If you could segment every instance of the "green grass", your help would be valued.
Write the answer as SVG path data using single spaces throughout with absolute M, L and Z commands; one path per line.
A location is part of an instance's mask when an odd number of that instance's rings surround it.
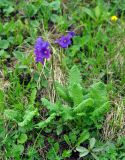
M 0 0 L 0 92 L 0 160 L 7 160 L 13 159 L 18 160 L 24 159 L 25 160 L 39 159 L 48 160 L 75 160 L 80 158 L 89 160 L 93 159 L 106 160 L 110 159 L 115 160 L 121 160 L 125 159 L 125 141 L 124 135 L 125 131 L 124 127 L 125 83 L 125 41 L 124 37 L 125 33 L 125 2 L 121 0 L 115 1 L 94 0 L 90 1 L 72 0 L 73 1 L 66 0 L 62 1 L 58 0 L 50 1 L 32 0 L 28 1 L 8 0 Z M 51 59 L 43 65 L 35 62 L 34 53 L 34 46 L 36 39 L 40 36 L 51 44 Z M 69 30 L 73 31 L 77 34 L 73 39 L 72 45 L 68 49 L 63 49 L 54 43 L 56 39 L 65 34 Z M 116 15 L 118 19 L 115 23 L 110 20 L 112 15 Z M 74 66 L 77 68 L 74 73 L 72 70 Z M 101 84 L 99 88 L 96 84 Z M 110 104 L 108 107 L 104 104 Z M 91 107 L 89 111 L 87 107 Z

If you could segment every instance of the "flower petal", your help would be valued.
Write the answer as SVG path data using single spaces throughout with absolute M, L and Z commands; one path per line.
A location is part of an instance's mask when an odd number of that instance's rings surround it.
M 69 31 L 68 34 L 70 37 L 71 38 L 75 36 L 75 32 L 71 31 Z
M 37 38 L 34 48 L 34 53 L 36 58 L 36 62 L 42 62 L 40 63 L 44 64 L 45 59 L 49 59 L 51 55 L 49 47 L 50 46 L 49 42 L 45 41 L 44 42 L 40 36 L 39 38 Z

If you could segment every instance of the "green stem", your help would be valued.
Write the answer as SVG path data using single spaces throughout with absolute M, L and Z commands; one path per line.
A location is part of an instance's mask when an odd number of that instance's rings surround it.
M 53 84 L 53 88 L 56 89 L 55 81 L 54 74 L 54 58 L 52 54 L 52 76 Z
M 63 50 L 61 48 L 60 58 L 61 66 L 63 66 Z

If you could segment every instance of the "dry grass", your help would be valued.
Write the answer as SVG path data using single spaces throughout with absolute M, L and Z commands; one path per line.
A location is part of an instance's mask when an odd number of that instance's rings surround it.
M 6 79 L 5 81 L 4 72 L 3 74 L 2 70 L 0 70 L 0 90 L 4 90 L 8 88 L 10 85 L 10 84 Z
M 125 102 L 124 98 L 125 92 L 125 87 L 124 83 L 125 79 L 124 72 L 125 74 L 125 53 L 124 55 L 125 49 L 125 43 L 124 32 L 125 34 L 124 28 L 119 28 L 119 33 L 115 36 L 111 38 L 111 43 L 114 44 L 115 44 L 113 49 L 112 58 L 108 61 L 110 61 L 110 63 L 108 67 L 108 71 L 112 73 L 112 75 L 109 80 L 110 81 L 111 79 L 112 83 L 114 89 L 115 87 L 115 91 L 112 90 L 110 93 L 110 99 L 112 99 L 111 111 L 107 114 L 103 127 L 103 138 L 106 139 L 113 139 L 118 137 L 119 136 L 125 135 Z
M 60 65 L 59 60 L 56 56 L 53 56 L 53 58 L 54 64 L 52 64 L 51 69 L 51 76 L 49 78 L 49 86 L 50 90 L 49 88 L 49 94 L 48 92 L 49 97 L 52 102 L 55 102 L 56 98 L 56 96 L 54 82 L 58 81 L 60 84 L 65 84 L 66 82 L 66 74 L 63 70 Z
M 107 114 L 105 122 L 103 128 L 103 135 L 104 139 L 113 139 L 119 136 L 121 136 L 125 134 L 125 106 L 124 102 L 123 97 L 120 97 L 113 101 L 114 108 L 112 108 L 111 112 Z

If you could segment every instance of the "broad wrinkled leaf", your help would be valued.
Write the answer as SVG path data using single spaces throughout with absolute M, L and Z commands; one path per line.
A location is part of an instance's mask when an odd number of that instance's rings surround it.
M 93 153 L 91 153 L 95 160 L 99 160 L 99 158 Z
M 93 84 L 90 89 L 90 97 L 94 99 L 94 104 L 96 108 L 100 107 L 101 106 L 106 102 L 108 101 L 107 92 L 106 87 L 102 82 L 98 82 L 98 83 Z
M 55 113 L 51 114 L 45 121 L 39 122 L 36 126 L 36 128 L 40 128 L 44 129 L 46 127 L 55 119 L 56 115 Z
M 32 106 L 35 102 L 37 91 L 36 89 L 33 89 L 30 97 L 30 104 L 32 104 Z
M 72 120 L 74 118 L 72 110 L 73 109 L 67 106 L 63 106 L 62 111 L 60 115 L 61 115 L 63 120 L 65 121 Z
M 69 86 L 69 94 L 72 99 L 74 103 L 74 106 L 76 106 L 80 104 L 83 100 L 83 92 L 82 87 L 78 84 L 74 83 L 73 85 Z
M 38 109 L 36 108 L 35 110 L 31 111 L 30 110 L 26 111 L 24 117 L 23 116 L 23 121 L 19 123 L 17 124 L 22 127 L 28 125 L 28 123 L 32 120 L 34 116 L 38 115 Z
M 100 146 L 99 148 L 93 148 L 93 152 L 100 152 L 105 150 L 105 148 Z
M 89 139 L 90 134 L 89 133 L 86 129 L 85 131 L 84 131 L 81 133 L 79 138 L 78 139 L 77 146 L 78 146 L 82 143 L 88 139 Z
M 108 112 L 108 111 L 110 107 L 109 102 L 104 103 L 103 105 L 96 109 L 94 111 L 92 114 L 92 118 L 96 119 L 94 120 L 99 119 L 97 118 L 103 115 L 107 112 Z
M 84 147 L 82 147 L 80 146 L 75 149 L 79 152 L 80 152 L 80 157 L 82 157 L 86 156 L 89 152 L 89 150 Z
M 43 98 L 41 99 L 43 104 L 48 110 L 53 111 L 55 109 L 55 105 L 49 101 L 45 98 Z
M 0 48 L 3 49 L 7 49 L 9 46 L 9 42 L 6 40 L 0 40 Z
M 69 74 L 69 83 L 70 85 L 75 84 L 80 84 L 82 80 L 81 81 L 81 77 L 79 69 L 78 70 L 77 66 L 73 66 L 70 71 Z
M 86 148 L 79 146 L 80 147 L 76 147 L 76 150 L 79 152 L 83 152 L 84 148 L 85 150 Z
M 67 89 L 59 83 L 57 82 L 55 83 L 56 87 L 56 90 L 60 97 L 61 97 L 65 100 L 69 100 L 70 99 L 67 92 Z
M 88 99 L 82 101 L 78 106 L 74 108 L 74 112 L 81 113 L 82 112 L 86 112 L 87 109 L 93 106 L 94 102 L 95 101 L 91 98 L 88 98 Z
M 95 141 L 96 142 L 95 138 L 91 138 L 90 141 L 90 146 L 91 150 L 95 145 Z
M 4 117 L 5 115 L 6 119 L 18 122 L 20 120 L 21 116 L 19 112 L 15 110 L 10 109 L 6 109 L 4 112 Z
M 60 4 L 61 6 L 60 0 L 55 0 L 57 1 L 54 1 L 50 3 L 49 4 L 50 7 L 54 10 L 59 10 L 60 8 Z

